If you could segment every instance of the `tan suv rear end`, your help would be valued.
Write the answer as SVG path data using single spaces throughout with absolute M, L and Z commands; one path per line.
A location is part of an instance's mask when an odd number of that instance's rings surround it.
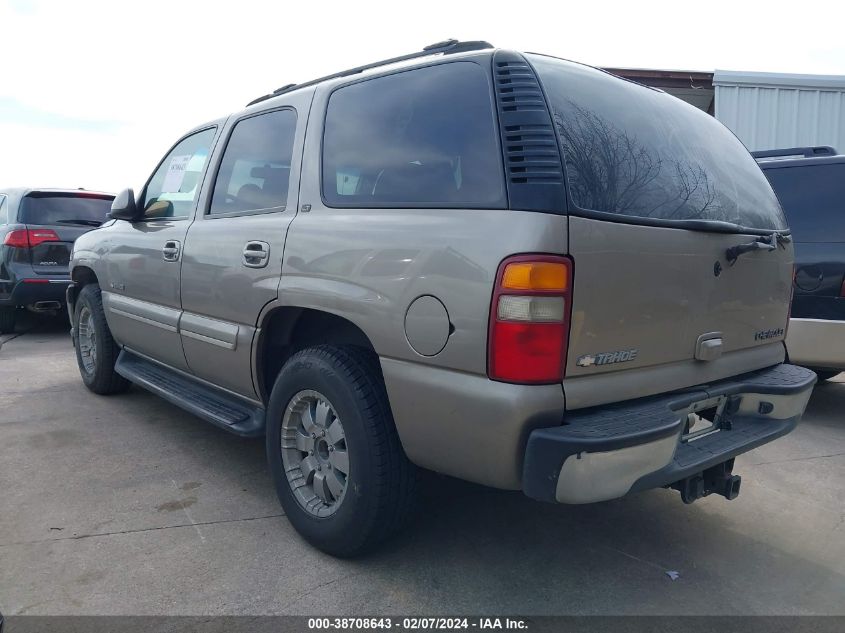
M 816 377 L 806 369 L 782 364 L 792 282 L 793 246 L 779 203 L 752 157 L 735 137 L 715 119 L 669 95 L 586 66 L 544 56 L 498 51 L 492 58 L 511 206 L 566 215 L 562 218 L 534 214 L 521 220 L 522 250 L 501 260 L 492 292 L 488 338 L 487 378 L 415 366 L 393 358 L 381 360 L 399 432 L 411 460 L 430 468 L 497 487 L 518 488 L 536 499 L 569 503 L 599 502 L 647 488 L 673 486 L 687 503 L 714 492 L 735 499 L 741 479 L 733 473 L 734 457 L 791 431 L 804 411 Z M 502 238 L 493 239 L 494 228 L 478 230 L 492 250 L 502 246 L 516 229 L 504 218 L 496 221 Z M 566 183 L 559 202 L 554 193 L 557 182 Z M 556 233 L 565 244 L 562 248 L 548 233 Z
M 612 78 L 592 68 L 540 56 L 528 55 L 545 91 L 558 134 L 569 185 L 569 251 L 575 271 L 564 387 L 568 411 L 562 427 L 530 434 L 524 470 L 524 490 L 533 497 L 572 503 L 611 499 L 633 490 L 673 484 L 687 502 L 714 491 L 732 499 L 739 491 L 739 477 L 732 475 L 733 456 L 790 431 L 804 410 L 814 378 L 806 369 L 781 365 L 791 292 L 793 248 L 779 204 L 754 161 L 732 134 L 711 117 L 659 91 Z

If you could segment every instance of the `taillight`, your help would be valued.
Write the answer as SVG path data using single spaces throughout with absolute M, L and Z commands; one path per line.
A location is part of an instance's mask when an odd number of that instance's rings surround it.
M 34 247 L 44 242 L 59 242 L 59 237 L 52 229 L 29 229 L 28 234 L 30 246 Z
M 28 248 L 36 246 L 44 242 L 56 242 L 60 241 L 58 235 L 52 229 L 27 229 L 23 230 L 14 230 L 8 233 L 5 238 L 3 243 L 6 245 L 21 248 Z
M 784 329 L 784 341 L 788 333 L 789 325 L 791 321 L 791 316 L 792 306 L 794 298 L 794 292 L 796 284 L 797 268 L 793 263 L 792 272 L 792 283 L 790 287 L 790 291 L 787 318 L 786 325 Z M 787 354 L 787 360 L 788 358 L 788 352 Z
M 3 244 L 9 246 L 20 248 L 29 248 L 28 230 L 13 230 L 6 234 Z
M 488 344 L 488 374 L 491 379 L 507 382 L 529 384 L 545 384 L 561 382 L 564 375 L 569 329 L 572 287 L 572 261 L 566 257 L 542 255 L 520 255 L 504 259 L 498 270 L 491 308 Z
M 845 278 L 843 278 L 843 281 L 840 290 L 840 296 L 841 298 L 845 298 Z
M 791 318 L 791 314 L 792 306 L 794 299 L 795 290 L 797 273 L 797 269 L 795 265 L 793 265 L 792 283 L 790 287 L 789 306 L 788 313 L 787 326 L 788 328 L 788 323 Z

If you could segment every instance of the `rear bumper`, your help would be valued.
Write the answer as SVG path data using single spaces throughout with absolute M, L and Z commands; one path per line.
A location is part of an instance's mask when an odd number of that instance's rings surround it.
M 0 305 L 24 306 L 43 301 L 57 301 L 64 305 L 66 300 L 66 289 L 71 282 L 70 278 L 59 275 L 51 275 L 53 276 L 19 280 L 14 286 L 9 295 L 0 299 Z
M 804 411 L 816 379 L 814 372 L 798 366 L 783 364 L 683 392 L 603 406 L 567 414 L 565 426 L 533 430 L 528 437 L 523 469 L 523 489 L 526 495 L 539 500 L 566 503 L 589 503 L 620 497 L 630 492 L 669 485 L 695 475 L 788 433 L 794 428 Z M 722 429 L 689 442 L 680 441 L 690 406 L 721 396 L 726 396 Z
M 786 342 L 790 362 L 821 369 L 845 369 L 845 321 L 798 318 L 792 318 L 790 322 Z

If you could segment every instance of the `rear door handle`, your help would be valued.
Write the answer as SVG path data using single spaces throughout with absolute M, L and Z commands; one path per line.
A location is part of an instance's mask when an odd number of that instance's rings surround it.
M 178 261 L 181 250 L 181 242 L 177 240 L 169 240 L 166 241 L 162 250 L 163 258 L 164 260 L 173 262 Z
M 269 260 L 270 245 L 262 241 L 250 241 L 246 243 L 243 252 L 243 258 L 242 262 L 245 267 L 258 268 L 265 267 Z

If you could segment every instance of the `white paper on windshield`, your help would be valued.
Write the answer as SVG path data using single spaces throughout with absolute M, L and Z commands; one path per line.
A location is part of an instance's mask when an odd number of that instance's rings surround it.
M 172 193 L 179 192 L 184 178 L 187 166 L 192 157 L 192 154 L 175 156 L 171 159 L 162 187 L 162 193 Z

